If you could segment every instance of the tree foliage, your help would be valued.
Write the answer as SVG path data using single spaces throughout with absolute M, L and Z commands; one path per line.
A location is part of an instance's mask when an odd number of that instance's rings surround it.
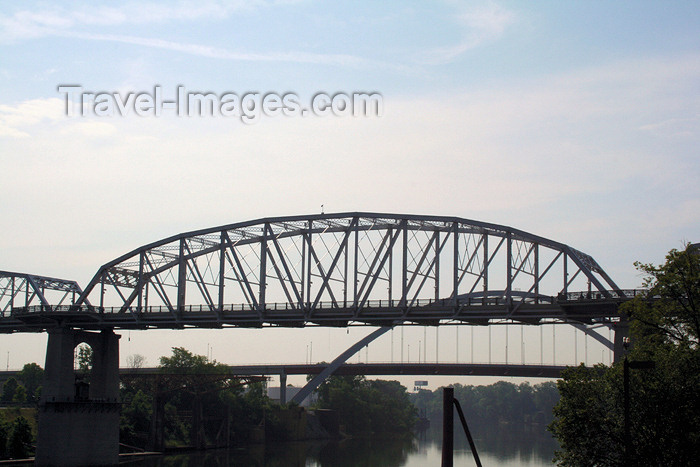
M 131 369 L 135 369 L 144 367 L 146 363 L 146 356 L 139 354 L 133 354 L 128 356 L 127 357 L 127 367 Z
M 81 372 L 88 374 L 92 368 L 93 358 L 93 349 L 87 344 L 83 343 L 78 346 L 77 359 L 78 367 Z
M 8 444 L 7 453 L 12 458 L 27 458 L 32 450 L 33 437 L 29 423 L 23 416 L 18 416 L 11 424 L 10 432 L 8 438 Z
M 252 427 L 257 426 L 275 429 L 271 406 L 263 383 L 252 383 L 245 389 L 238 378 L 229 376 L 227 366 L 210 360 L 205 356 L 197 355 L 182 347 L 173 347 L 171 355 L 160 357 L 160 375 L 148 381 L 140 378 L 123 379 L 121 392 L 122 408 L 120 427 L 120 441 L 135 446 L 145 447 L 149 437 L 154 408 L 159 401 L 163 416 L 163 423 L 166 443 L 172 446 L 193 445 L 195 437 L 194 417 L 199 416 L 201 434 L 208 445 L 225 445 L 244 442 L 249 438 Z
M 457 384 L 453 385 L 454 389 L 454 397 L 459 400 L 467 418 L 469 426 L 481 426 L 499 424 L 550 423 L 552 407 L 560 399 L 555 382 L 546 382 L 533 385 L 522 383 L 518 385 L 504 381 L 500 381 L 493 384 L 477 386 Z M 415 404 L 428 419 L 437 421 L 442 420 L 442 406 L 443 392 L 441 388 L 433 391 L 421 390 L 413 396 Z
M 29 363 L 24 365 L 22 370 L 18 374 L 19 379 L 22 383 L 26 391 L 26 397 L 27 401 L 32 402 L 38 401 L 43 381 L 44 370 L 41 366 L 35 363 Z
M 3 390 L 1 398 L 3 402 L 12 402 L 16 392 L 19 385 L 18 380 L 14 377 L 10 377 L 3 385 Z
M 341 423 L 349 434 L 362 434 L 393 435 L 410 433 L 414 426 L 417 418 L 417 410 L 411 402 L 406 388 L 396 381 L 368 380 L 363 376 L 344 375 L 340 376 L 333 376 L 328 378 L 318 389 L 319 398 L 318 407 L 332 409 L 338 412 Z
M 632 347 L 627 359 L 654 361 L 654 369 L 630 369 L 630 430 L 632 437 L 629 459 L 625 460 L 623 366 L 621 362 L 607 368 L 602 366 L 594 370 L 579 368 L 568 369 L 559 383 L 561 400 L 555 409 L 556 419 L 550 428 L 562 446 L 555 459 L 563 466 L 597 465 L 602 466 L 692 465 L 700 449 L 700 352 L 698 348 L 700 313 L 700 255 L 688 245 L 683 251 L 671 250 L 661 266 L 636 263 L 637 268 L 645 274 L 646 294 L 624 305 L 621 311 L 629 316 L 632 341 Z
M 645 274 L 644 286 L 649 290 L 646 296 L 637 299 L 624 309 L 631 316 L 634 335 L 641 345 L 652 347 L 664 344 L 671 344 L 687 350 L 697 349 L 700 338 L 700 250 L 688 244 L 684 250 L 671 250 L 666 257 L 666 262 L 662 265 L 635 263 L 636 267 Z

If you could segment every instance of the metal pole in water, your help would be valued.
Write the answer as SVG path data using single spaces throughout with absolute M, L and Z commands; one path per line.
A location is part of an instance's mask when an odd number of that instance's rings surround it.
M 463 411 L 459 402 L 456 398 L 453 401 L 459 417 L 462 424 L 469 443 L 472 454 L 476 463 L 477 467 L 482 467 L 482 466 L 477 450 L 466 421 Z
M 443 388 L 443 425 L 442 448 L 442 467 L 453 467 L 453 440 L 454 416 L 453 412 L 454 388 L 450 387 Z

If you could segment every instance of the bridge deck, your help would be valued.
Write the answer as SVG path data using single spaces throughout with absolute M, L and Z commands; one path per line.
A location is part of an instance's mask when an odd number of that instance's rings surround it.
M 47 306 L 41 305 L 14 308 L 0 317 L 0 332 L 38 332 L 58 326 L 66 326 L 90 330 L 113 329 L 138 329 L 159 328 L 178 329 L 190 327 L 210 328 L 233 327 L 258 327 L 269 326 L 302 327 L 309 325 L 332 326 L 365 325 L 384 326 L 394 324 L 440 325 L 449 324 L 468 324 L 485 325 L 491 322 L 507 320 L 529 324 L 539 324 L 544 320 L 551 321 L 585 323 L 611 322 L 619 319 L 618 306 L 628 297 L 588 297 L 580 293 L 576 299 L 558 299 L 514 302 L 495 297 L 479 300 L 473 298 L 454 301 L 450 299 L 420 301 L 408 309 L 398 301 L 380 300 L 367 302 L 362 308 L 354 306 L 340 307 L 320 302 L 313 310 L 310 306 L 301 307 L 287 303 L 270 303 L 262 310 L 243 305 L 234 305 L 218 309 L 204 305 L 189 305 L 177 310 L 162 306 L 154 307 L 104 308 L 82 305 Z

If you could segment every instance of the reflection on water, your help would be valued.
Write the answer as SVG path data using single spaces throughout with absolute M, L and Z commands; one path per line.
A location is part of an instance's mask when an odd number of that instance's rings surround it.
M 340 441 L 283 443 L 263 445 L 255 445 L 245 448 L 226 450 L 217 450 L 153 457 L 130 461 L 128 465 L 148 467 L 238 466 L 263 467 L 354 467 L 358 466 L 409 467 L 439 466 L 441 461 L 441 434 L 439 426 L 416 435 L 415 439 L 392 440 L 368 439 L 351 439 Z M 550 465 L 557 444 L 542 427 L 477 427 L 472 431 L 483 465 L 540 467 Z M 464 432 L 456 431 L 455 439 L 454 466 L 475 466 Z
M 559 447 L 556 441 L 542 425 L 526 426 L 518 426 L 488 425 L 471 427 L 472 434 L 481 460 L 484 465 L 539 467 L 552 464 L 553 452 Z M 433 427 L 426 432 L 417 435 L 419 449 L 428 453 L 434 453 L 428 460 L 424 457 L 424 465 L 440 465 L 442 438 L 441 428 Z M 467 439 L 462 430 L 461 425 L 455 425 L 454 457 L 456 466 L 471 466 L 475 465 Z M 421 465 L 420 463 L 407 463 L 405 467 L 411 467 Z

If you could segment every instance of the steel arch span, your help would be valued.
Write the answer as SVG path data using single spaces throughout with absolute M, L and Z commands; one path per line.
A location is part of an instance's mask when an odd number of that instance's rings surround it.
M 309 323 L 344 326 L 351 322 L 380 325 L 404 322 L 436 324 L 444 320 L 481 322 L 496 318 L 539 322 L 548 317 L 563 317 L 562 303 L 571 301 L 568 317 L 586 322 L 602 316 L 587 316 L 592 307 L 600 314 L 600 306 L 587 307 L 578 302 L 610 302 L 625 295 L 591 256 L 560 243 L 508 227 L 452 217 L 364 213 L 336 214 L 267 218 L 185 233 L 146 245 L 102 266 L 81 295 L 77 304 L 90 302 L 105 313 L 116 314 L 148 326 L 163 320 L 165 325 L 230 324 L 257 326 L 268 324 L 299 326 Z
M 44 317 L 34 321 L 45 324 L 48 315 L 63 316 L 62 323 L 86 329 L 160 327 L 164 328 L 280 325 L 285 326 L 319 325 L 323 326 L 421 324 L 433 325 L 455 323 L 487 324 L 496 320 L 538 324 L 544 320 L 582 323 L 607 322 L 617 319 L 617 305 L 627 297 L 591 256 L 564 244 L 509 227 L 454 217 L 367 213 L 348 213 L 266 218 L 179 234 L 138 248 L 102 266 L 75 302 L 69 307 L 26 307 L 17 317 L 30 326 L 37 314 Z

